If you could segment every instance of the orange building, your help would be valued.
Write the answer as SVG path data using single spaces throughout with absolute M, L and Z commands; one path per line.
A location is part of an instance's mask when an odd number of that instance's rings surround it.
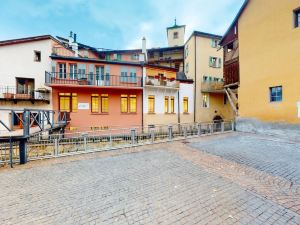
M 52 70 L 45 73 L 46 83 L 52 90 L 52 95 L 53 109 L 61 111 L 69 112 L 69 126 L 70 130 L 102 130 L 114 128 L 126 128 L 142 126 L 142 95 L 143 91 L 142 82 L 142 67 L 139 63 L 107 61 L 96 59 L 65 56 L 52 55 Z

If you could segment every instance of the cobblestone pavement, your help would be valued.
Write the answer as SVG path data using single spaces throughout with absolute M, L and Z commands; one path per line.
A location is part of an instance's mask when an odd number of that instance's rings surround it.
M 121 151 L 99 153 L 53 160 L 34 162 L 12 169 L 0 169 L 0 224 L 173 224 L 300 224 L 300 187 L 295 176 L 292 181 L 291 176 L 279 176 L 269 170 L 263 170 L 254 163 L 245 164 L 249 151 L 254 151 L 256 156 L 257 146 L 256 138 L 260 140 L 263 147 L 266 142 L 265 152 L 272 151 L 270 155 L 275 154 L 270 140 L 265 140 L 255 136 L 239 134 L 227 134 L 217 136 L 188 139 L 189 143 L 177 142 L 147 146 Z M 213 143 L 224 142 L 224 151 L 230 151 L 234 144 L 240 144 L 242 151 L 247 153 L 243 162 L 221 155 L 222 151 L 210 147 Z M 296 144 L 289 143 L 290 148 L 278 147 L 277 151 L 290 156 L 283 156 L 287 161 L 296 160 L 299 155 L 299 149 Z M 251 138 L 255 141 L 253 148 L 248 145 L 248 151 L 244 149 L 245 145 L 239 140 Z M 297 163 L 289 163 L 287 167 L 297 169 Z M 272 140 L 285 145 L 284 140 Z M 262 158 L 258 157 L 260 163 L 267 163 Z M 276 156 L 268 156 L 270 161 Z

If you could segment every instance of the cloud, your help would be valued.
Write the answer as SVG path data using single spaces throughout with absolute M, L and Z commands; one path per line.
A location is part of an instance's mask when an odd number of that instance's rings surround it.
M 92 46 L 113 49 L 140 48 L 142 36 L 147 38 L 147 47 L 162 47 L 167 45 L 166 31 L 166 27 L 173 25 L 175 16 L 179 24 L 186 24 L 186 39 L 195 30 L 219 34 L 223 34 L 233 19 L 239 8 L 244 0 L 216 0 L 212 1 L 202 0 L 106 0 L 47 0 L 43 1 L 37 0 L 29 0 L 25 1 L 11 0 L 4 3 L 0 1 L 1 10 L 0 19 L 0 39 L 36 35 L 49 33 L 55 35 L 66 36 L 71 29 L 78 34 L 78 40 Z

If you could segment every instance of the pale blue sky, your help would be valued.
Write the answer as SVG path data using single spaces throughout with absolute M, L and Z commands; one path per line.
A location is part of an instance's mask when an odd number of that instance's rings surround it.
M 222 35 L 226 30 L 232 21 L 244 0 L 136 0 L 0 0 L 0 40 L 18 38 L 37 35 L 48 34 L 62 36 L 68 36 L 70 30 L 77 33 L 78 41 L 84 43 L 101 48 L 116 49 L 141 48 L 141 40 L 144 35 L 147 39 L 147 47 L 162 47 L 167 45 L 166 34 L 166 27 L 173 25 L 175 16 L 179 25 L 186 24 L 186 40 L 193 30 L 213 33 Z

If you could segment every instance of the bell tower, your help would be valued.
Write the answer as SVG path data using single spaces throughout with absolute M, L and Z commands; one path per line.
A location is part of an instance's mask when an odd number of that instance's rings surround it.
M 168 47 L 183 46 L 184 44 L 185 29 L 185 25 L 177 25 L 177 22 L 175 17 L 174 25 L 170 27 L 167 27 L 167 31 Z

